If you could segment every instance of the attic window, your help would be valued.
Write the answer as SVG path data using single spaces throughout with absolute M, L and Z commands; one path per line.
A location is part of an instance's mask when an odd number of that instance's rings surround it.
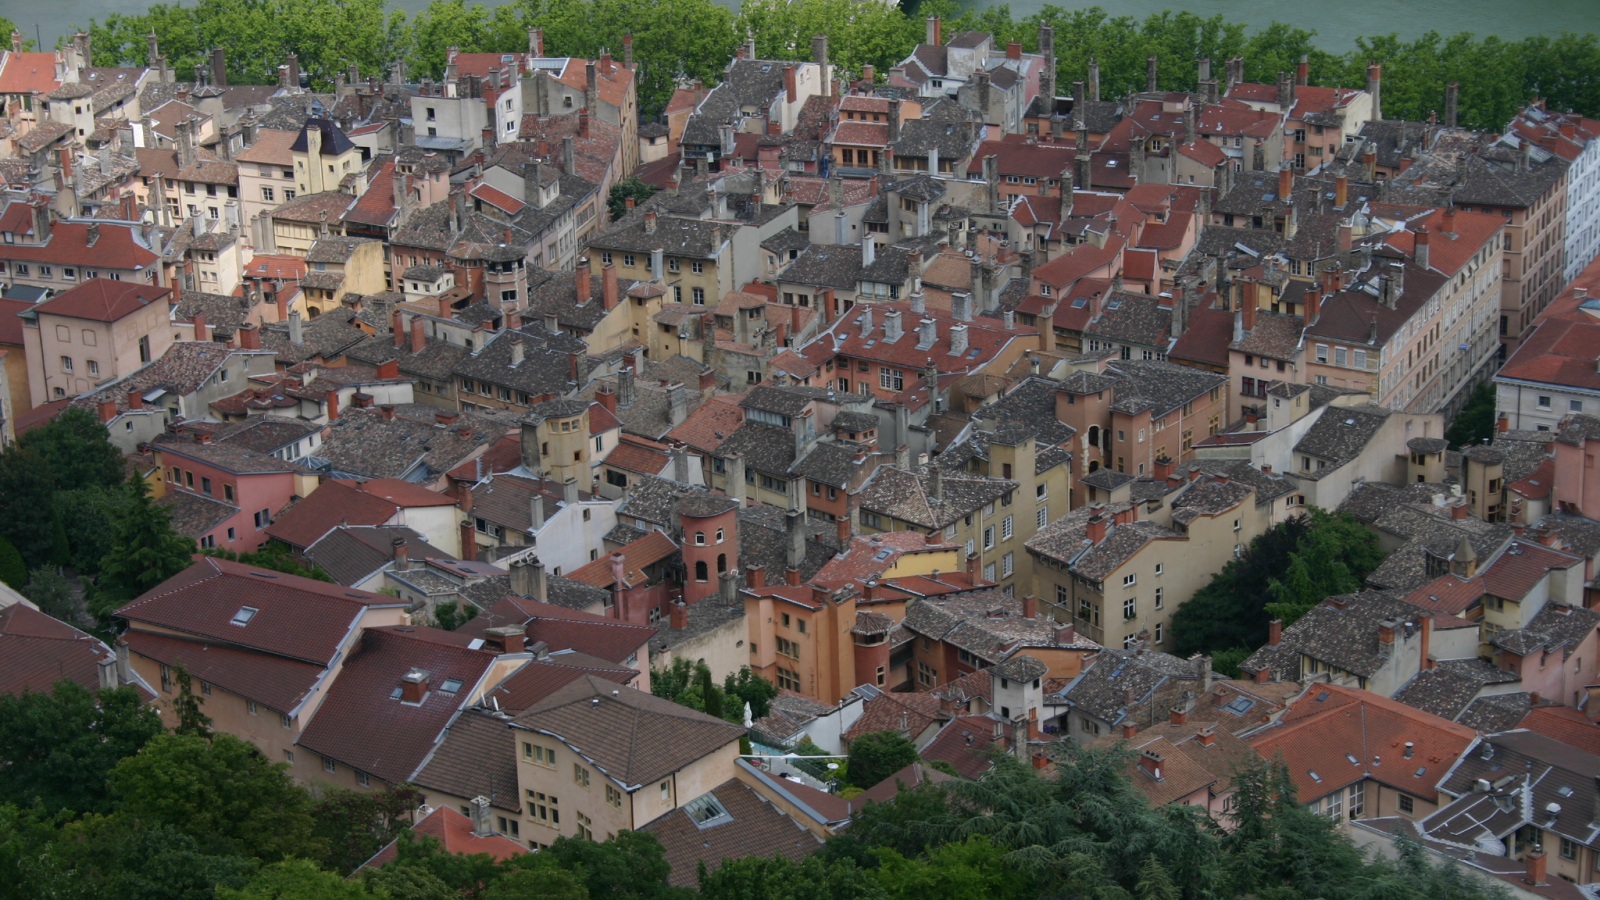
M 1571 797 L 1574 793 L 1574 789 L 1569 786 L 1563 785 L 1558 788 L 1557 792 L 1560 796 L 1567 797 Z
M 458 692 L 462 686 L 463 680 L 456 678 L 446 678 L 439 689 L 444 693 L 451 694 Z
M 770 64 L 762 66 L 760 71 L 763 73 L 767 73 L 771 71 L 772 67 Z
M 886 548 L 879 551 L 875 554 L 874 559 L 878 561 L 882 561 L 888 559 L 892 552 L 890 549 Z
M 1323 702 L 1327 700 L 1330 695 L 1330 692 L 1322 691 L 1316 698 L 1316 702 Z
M 1353 765 L 1360 765 L 1359 761 L 1354 755 L 1347 753 L 1345 755 L 1348 761 Z
M 715 795 L 708 792 L 684 805 L 684 810 L 700 829 L 705 829 L 730 822 L 734 819 Z
M 1223 708 L 1237 715 L 1244 715 L 1250 711 L 1255 704 L 1255 701 L 1245 696 L 1237 696 Z
M 1314 770 L 1308 770 L 1309 776 L 1316 782 L 1320 783 L 1322 780 L 1321 776 Z
M 1072 303 L 1072 308 L 1082 308 L 1086 306 L 1087 302 L 1087 298 L 1077 298 Z
M 231 624 L 239 626 L 244 626 L 248 624 L 259 611 L 257 608 L 246 606 L 240 609 L 231 619 Z
M 1121 304 L 1120 300 L 1112 300 L 1108 302 L 1107 307 L 1109 309 L 1115 310 L 1120 308 Z

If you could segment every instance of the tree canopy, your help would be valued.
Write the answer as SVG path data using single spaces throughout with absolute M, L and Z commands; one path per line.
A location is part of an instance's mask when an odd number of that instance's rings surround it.
M 103 618 L 110 615 L 114 610 L 190 566 L 196 548 L 193 540 L 173 530 L 167 511 L 150 498 L 148 485 L 142 478 L 129 481 L 129 503 L 120 511 L 113 523 L 110 547 L 100 562 L 100 573 L 93 592 L 92 611 Z
M 1387 116 L 1421 120 L 1442 109 L 1446 82 L 1460 82 L 1458 114 L 1463 126 L 1499 130 L 1529 97 L 1545 97 L 1550 108 L 1600 114 L 1600 40 L 1593 34 L 1503 40 L 1497 37 L 1430 32 L 1409 41 L 1388 33 L 1363 37 L 1341 53 L 1317 46 L 1315 31 L 1283 22 L 1246 23 L 1184 11 L 1167 11 L 1140 18 L 1113 14 L 1100 6 L 1072 9 L 1048 3 L 1024 18 L 1016 18 L 1008 5 L 966 8 L 952 0 L 923 0 L 912 17 L 897 6 L 849 0 L 745 0 L 737 14 L 713 0 L 516 0 L 491 8 L 464 0 L 435 0 L 409 20 L 379 0 L 198 0 L 194 5 L 154 4 L 141 14 L 115 13 L 89 24 L 96 65 L 146 64 L 146 34 L 154 32 L 170 65 L 181 74 L 209 61 L 208 47 L 226 46 L 229 83 L 271 84 L 292 50 L 314 89 L 325 90 L 353 63 L 362 77 L 389 75 L 391 64 L 403 60 L 410 79 L 441 76 L 449 47 L 466 52 L 526 52 L 528 27 L 543 28 L 547 54 L 596 58 L 604 49 L 621 56 L 624 36 L 632 34 L 641 111 L 650 116 L 663 110 L 681 79 L 716 84 L 739 43 L 753 37 L 760 58 L 808 60 L 813 35 L 828 35 L 831 62 L 853 76 L 869 64 L 885 76 L 924 36 L 923 16 L 941 15 L 948 35 L 965 29 L 993 32 L 998 47 L 1016 39 L 1029 53 L 1037 49 L 1037 26 L 1055 27 L 1059 85 L 1083 78 L 1090 58 L 1101 65 L 1102 96 L 1117 96 L 1145 86 L 1145 59 L 1157 55 L 1161 90 L 1193 90 L 1197 85 L 1196 59 L 1244 57 L 1246 80 L 1270 84 L 1307 56 L 1312 85 L 1363 87 L 1368 60 L 1384 64 L 1383 110 Z
M 909 740 L 897 733 L 885 731 L 862 734 L 850 742 L 847 766 L 847 771 L 850 783 L 859 788 L 866 789 L 873 787 L 894 773 L 919 760 L 916 748 Z

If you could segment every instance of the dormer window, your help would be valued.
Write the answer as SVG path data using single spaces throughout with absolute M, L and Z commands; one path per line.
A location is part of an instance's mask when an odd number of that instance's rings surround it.
M 257 608 L 246 606 L 240 609 L 231 619 L 231 624 L 242 627 L 248 625 L 249 623 L 259 611 Z

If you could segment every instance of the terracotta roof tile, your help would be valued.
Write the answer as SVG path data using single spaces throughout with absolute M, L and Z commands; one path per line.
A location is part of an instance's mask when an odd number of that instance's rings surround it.
M 475 834 L 472 820 L 450 807 L 438 807 L 411 828 L 414 834 L 433 837 L 438 840 L 444 853 L 467 856 L 486 855 L 497 861 L 503 861 L 529 851 L 515 841 L 499 835 L 484 837 Z M 381 868 L 398 858 L 397 839 L 387 845 L 360 868 Z
M 37 313 L 56 315 L 94 321 L 113 322 L 155 303 L 171 301 L 171 290 L 163 287 L 99 278 L 94 278 L 70 289 L 35 307 Z
M 707 872 L 714 872 L 724 860 L 751 857 L 771 858 L 777 855 L 796 862 L 822 847 L 822 841 L 739 779 L 731 779 L 701 796 L 713 797 L 729 816 L 724 820 L 713 820 L 702 827 L 683 809 L 683 805 L 644 826 L 641 830 L 654 834 L 661 843 L 671 871 L 667 880 L 677 888 L 697 887 L 699 866 L 704 865 Z

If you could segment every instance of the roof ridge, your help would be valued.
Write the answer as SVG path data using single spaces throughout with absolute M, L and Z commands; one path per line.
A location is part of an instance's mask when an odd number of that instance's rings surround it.
M 174 588 L 164 593 L 151 595 L 141 599 L 137 598 L 120 608 L 126 610 L 138 605 L 148 604 L 153 601 L 185 589 L 189 587 L 220 576 L 224 574 L 223 570 L 216 563 L 216 557 L 202 555 L 203 557 L 200 561 L 212 566 L 214 570 L 212 575 L 189 582 Z

